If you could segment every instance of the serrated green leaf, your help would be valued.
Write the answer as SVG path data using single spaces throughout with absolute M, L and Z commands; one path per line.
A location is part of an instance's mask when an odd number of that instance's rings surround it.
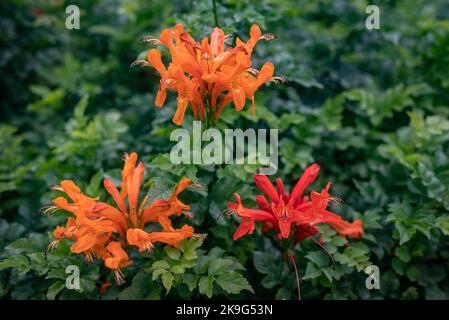
M 165 249 L 167 256 L 176 261 L 180 259 L 181 255 L 181 251 L 178 249 L 173 247 L 169 247 Z
M 243 290 L 247 290 L 254 293 L 253 289 L 245 278 L 240 273 L 236 272 L 228 272 L 220 274 L 216 277 L 216 281 L 219 286 L 228 293 L 235 294 L 239 293 Z
M 164 287 L 167 291 L 167 293 L 169 292 L 172 287 L 173 283 L 174 277 L 170 272 L 164 272 L 162 275 L 162 283 Z
M 233 265 L 234 263 L 232 259 L 218 258 L 220 259 L 213 260 L 210 264 L 208 270 L 208 272 L 209 276 L 213 276 L 219 273 L 229 271 Z
M 206 276 L 202 276 L 199 280 L 198 285 L 200 294 L 205 294 L 208 298 L 212 297 L 213 291 L 213 284 L 214 280 L 212 277 Z
M 168 270 L 170 267 L 169 263 L 164 260 L 161 260 L 157 261 L 152 264 L 152 268 L 155 269 L 163 269 Z
M 185 270 L 183 266 L 181 265 L 177 265 L 173 266 L 170 270 L 172 273 L 176 274 L 180 274 L 184 273 Z

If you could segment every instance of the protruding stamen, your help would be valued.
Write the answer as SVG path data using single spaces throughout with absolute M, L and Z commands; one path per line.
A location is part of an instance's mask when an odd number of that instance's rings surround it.
M 145 36 L 140 39 L 141 42 L 145 42 L 149 43 L 153 45 L 159 45 L 163 43 L 159 40 L 159 38 L 155 36 L 149 35 L 150 36 Z
M 254 68 L 248 68 L 246 71 L 254 77 L 257 78 L 259 73 L 259 70 L 258 70 Z
M 115 271 L 115 278 L 116 282 L 118 285 L 122 285 L 124 282 L 124 276 L 121 270 L 119 269 Z
M 199 183 L 193 183 L 195 184 L 191 184 L 190 187 L 196 189 L 204 189 L 204 185 L 203 185 Z
M 265 33 L 267 34 L 263 34 L 260 38 L 262 40 L 268 41 L 276 39 L 278 39 L 278 38 L 275 34 L 271 33 Z
M 152 242 L 150 241 L 145 241 L 144 243 L 144 247 L 146 251 L 150 252 L 153 248 L 154 246 Z
M 228 208 L 224 210 L 223 209 L 222 214 L 223 214 L 227 216 L 229 218 L 231 215 L 232 217 L 232 214 L 236 213 L 237 215 L 237 211 L 233 209 L 229 208 Z
M 343 201 L 344 203 L 343 199 L 336 197 L 329 197 L 329 203 L 335 204 L 338 205 L 342 203 Z
M 207 234 L 198 234 L 194 233 L 192 236 L 192 238 L 204 240 L 207 236 Z
M 74 236 L 75 232 L 77 228 L 77 226 L 72 226 L 68 228 L 66 228 L 62 234 L 64 237 L 69 237 Z
M 49 215 L 49 214 L 51 215 L 52 214 L 59 209 L 57 206 L 46 206 L 48 207 L 44 207 L 41 209 L 41 213 L 45 215 Z
M 61 186 L 57 185 L 53 185 L 51 188 L 51 190 L 60 191 L 60 192 L 64 192 L 63 188 Z
M 188 211 L 183 210 L 182 212 L 188 219 L 192 219 L 194 217 L 192 213 Z
M 174 85 L 176 84 L 176 80 L 172 79 L 168 79 L 164 81 L 164 84 L 168 86 L 170 85 Z
M 139 60 L 135 60 L 135 61 L 131 63 L 130 67 L 136 67 L 134 66 L 144 67 L 151 66 L 148 61 L 141 59 Z
M 227 41 L 233 39 L 234 35 L 232 34 L 226 34 L 224 37 L 224 41 Z
M 285 77 L 281 76 L 277 76 L 272 78 L 271 77 L 270 81 L 276 83 L 276 84 L 283 83 L 281 84 L 286 84 L 288 85 L 289 83 L 287 79 Z
M 89 252 L 85 253 L 85 260 L 89 263 L 93 262 L 94 257 L 92 253 L 93 252 Z
M 55 239 L 57 240 L 53 240 L 47 247 L 47 250 L 48 252 L 52 252 L 53 250 L 58 244 L 60 240 L 61 239 Z

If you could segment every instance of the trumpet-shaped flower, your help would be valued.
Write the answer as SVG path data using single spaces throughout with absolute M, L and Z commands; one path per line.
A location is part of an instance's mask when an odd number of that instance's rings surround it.
M 237 203 L 232 202 L 228 203 L 228 210 L 237 214 L 243 220 L 234 235 L 234 241 L 246 234 L 252 234 L 254 227 L 254 222 L 259 221 L 264 221 L 264 232 L 273 229 L 277 232 L 279 239 L 288 239 L 292 233 L 293 228 L 296 242 L 303 240 L 316 234 L 318 230 L 315 226 L 319 224 L 327 224 L 334 228 L 340 235 L 357 239 L 363 235 L 362 220 L 357 220 L 352 223 L 347 222 L 339 216 L 327 210 L 327 208 L 333 199 L 329 194 L 330 183 L 319 193 L 315 191 L 311 192 L 310 196 L 304 196 L 304 192 L 309 185 L 317 178 L 320 168 L 316 163 L 307 168 L 289 195 L 285 190 L 283 182 L 279 179 L 276 180 L 276 188 L 265 175 L 255 174 L 254 179 L 256 186 L 265 194 L 256 196 L 256 201 L 260 210 L 252 209 L 243 207 L 239 194 L 234 194 L 237 201 Z
M 167 68 L 162 61 L 161 52 L 157 49 L 152 49 L 148 52 L 146 61 L 136 61 L 136 63 L 152 66 L 160 75 L 160 83 L 155 102 L 156 107 L 162 107 L 166 99 L 168 89 L 177 93 L 177 110 L 173 118 L 174 124 L 181 125 L 188 106 L 191 106 L 195 119 L 206 119 L 211 122 L 217 122 L 222 111 L 229 103 L 233 103 L 236 111 L 241 111 L 244 107 L 247 99 L 252 100 L 252 110 L 255 115 L 254 94 L 263 83 L 271 80 L 278 82 L 283 78 L 273 77 L 274 67 L 272 63 L 268 62 L 263 65 L 260 71 L 253 68 L 251 57 L 255 46 L 259 40 L 270 40 L 276 38 L 270 34 L 263 34 L 257 25 L 252 25 L 250 31 L 250 39 L 245 43 L 237 37 L 235 46 L 226 48 L 225 41 L 228 38 L 220 28 L 214 28 L 210 35 L 197 42 L 185 31 L 182 24 L 178 24 L 173 28 L 163 30 L 159 38 L 151 36 L 142 39 L 153 44 L 165 46 L 171 54 L 171 60 Z
M 178 229 L 173 228 L 170 218 L 183 213 L 190 217 L 190 206 L 181 202 L 178 198 L 179 194 L 192 183 L 188 178 L 183 178 L 168 200 L 158 198 L 149 204 L 147 196 L 140 197 L 145 168 L 142 163 L 137 163 L 137 154 L 125 155 L 125 162 L 121 176 L 120 191 L 111 179 L 104 179 L 103 184 L 105 189 L 112 199 L 114 204 L 103 202 L 83 194 L 73 181 L 65 180 L 55 189 L 64 192 L 70 200 L 60 196 L 53 200 L 54 206 L 48 210 L 61 209 L 69 212 L 73 215 L 68 217 L 66 225 L 56 227 L 53 233 L 55 240 L 49 245 L 49 249 L 54 248 L 63 238 L 73 240 L 71 248 L 72 253 L 83 253 L 89 262 L 95 257 L 104 261 L 106 266 L 115 271 L 117 282 L 121 283 L 123 276 L 121 269 L 126 267 L 132 263 L 124 248 L 136 246 L 140 252 L 151 250 L 157 242 L 163 243 L 178 248 L 182 240 L 193 236 L 197 236 L 191 226 L 185 225 Z M 149 232 L 143 230 L 148 223 L 155 223 L 159 225 L 161 230 Z

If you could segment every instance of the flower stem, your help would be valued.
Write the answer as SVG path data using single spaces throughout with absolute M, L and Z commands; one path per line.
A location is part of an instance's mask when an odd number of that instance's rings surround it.
M 219 27 L 218 20 L 217 10 L 216 5 L 216 0 L 212 0 L 213 10 L 214 18 L 215 26 L 218 27 Z
M 289 254 L 290 260 L 294 268 L 296 279 L 296 283 L 298 296 L 298 300 L 301 300 L 300 282 L 300 279 L 296 263 L 295 258 L 293 254 Z

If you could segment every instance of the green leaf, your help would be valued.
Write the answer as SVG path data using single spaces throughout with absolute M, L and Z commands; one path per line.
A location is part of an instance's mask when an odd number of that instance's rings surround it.
M 48 288 L 46 296 L 48 300 L 54 300 L 59 292 L 65 288 L 65 282 L 59 281 L 58 281 L 54 283 Z
M 197 287 L 198 283 L 198 277 L 194 275 L 189 273 L 185 273 L 183 278 L 184 282 L 188 287 L 190 291 L 192 291 Z
M 213 276 L 221 272 L 223 272 L 230 269 L 234 263 L 232 259 L 228 259 L 221 258 L 214 260 L 213 260 L 209 266 L 208 271 L 209 276 Z
M 321 270 L 317 268 L 315 264 L 311 262 L 308 262 L 306 268 L 305 275 L 301 278 L 304 280 L 313 279 L 318 277 L 322 274 Z
M 163 273 L 167 272 L 167 270 L 166 269 L 158 268 L 159 269 L 154 269 L 153 273 L 152 274 L 152 279 L 153 281 L 159 278 Z
M 197 254 L 195 250 L 202 245 L 202 240 L 201 240 L 190 238 L 191 239 L 184 240 L 181 244 L 180 249 L 183 253 L 183 258 L 187 260 L 193 260 L 197 259 Z
M 180 274 L 184 273 L 185 270 L 183 266 L 181 265 L 177 265 L 173 266 L 170 270 L 172 273 L 176 274 Z
M 324 267 L 328 265 L 329 263 L 329 258 L 325 252 L 321 251 L 313 251 L 309 253 L 305 256 L 305 257 L 312 262 L 318 267 Z
M 411 300 L 417 300 L 419 296 L 418 292 L 416 287 L 409 287 L 402 295 L 402 299 Z
M 263 287 L 268 288 L 266 289 L 271 289 L 280 284 L 281 284 L 280 279 L 276 276 L 273 274 L 269 274 L 263 278 L 261 283 Z
M 14 256 L 11 256 L 4 260 L 0 262 L 0 268 L 17 268 L 20 275 L 24 275 L 25 274 L 31 270 L 31 266 L 29 261 L 27 257 L 22 255 L 18 255 Z
M 169 292 L 173 284 L 174 276 L 169 272 L 164 272 L 162 275 L 162 283 L 164 287 L 167 291 L 167 293 Z
M 406 275 L 409 280 L 413 282 L 417 282 L 420 278 L 420 269 L 415 266 L 409 266 L 406 271 Z
M 206 276 L 202 276 L 199 280 L 198 284 L 199 290 L 199 291 L 201 294 L 205 294 L 207 297 L 211 298 L 213 293 L 213 284 L 214 280 L 212 277 Z
M 45 275 L 48 271 L 47 263 L 44 254 L 39 252 L 37 252 L 33 253 L 27 254 L 27 256 L 31 262 L 32 268 L 35 271 L 40 275 Z
M 143 271 L 139 271 L 134 277 L 130 285 L 126 288 L 120 292 L 118 298 L 121 300 L 127 300 L 150 299 L 159 299 L 160 289 L 159 290 L 160 284 L 155 282 L 151 279 L 150 275 Z
M 337 236 L 333 238 L 331 243 L 335 246 L 339 247 L 343 246 L 348 242 L 346 238 L 341 236 Z
M 228 293 L 235 294 L 239 293 L 243 290 L 247 290 L 254 293 L 253 289 L 248 282 L 240 273 L 236 272 L 227 272 L 219 275 L 216 279 L 217 284 L 224 290 Z
M 400 236 L 400 240 L 399 245 L 402 245 L 410 240 L 416 232 L 416 229 L 402 225 L 401 223 L 396 223 L 395 225 L 397 230 L 398 230 Z
M 158 261 L 157 261 L 152 264 L 152 268 L 155 269 L 163 269 L 167 270 L 171 268 L 170 267 L 169 263 L 164 260 L 160 260 Z
M 174 260 L 179 260 L 181 256 L 181 251 L 179 249 L 172 247 L 167 247 L 165 250 L 167 254 L 167 256 Z
M 395 253 L 395 254 L 402 262 L 407 263 L 411 261 L 411 256 L 408 248 L 403 246 L 404 247 L 400 247 L 396 248 Z
M 435 222 L 436 225 L 441 231 L 444 235 L 449 236 L 449 215 L 444 215 L 446 216 L 441 216 L 436 219 Z

